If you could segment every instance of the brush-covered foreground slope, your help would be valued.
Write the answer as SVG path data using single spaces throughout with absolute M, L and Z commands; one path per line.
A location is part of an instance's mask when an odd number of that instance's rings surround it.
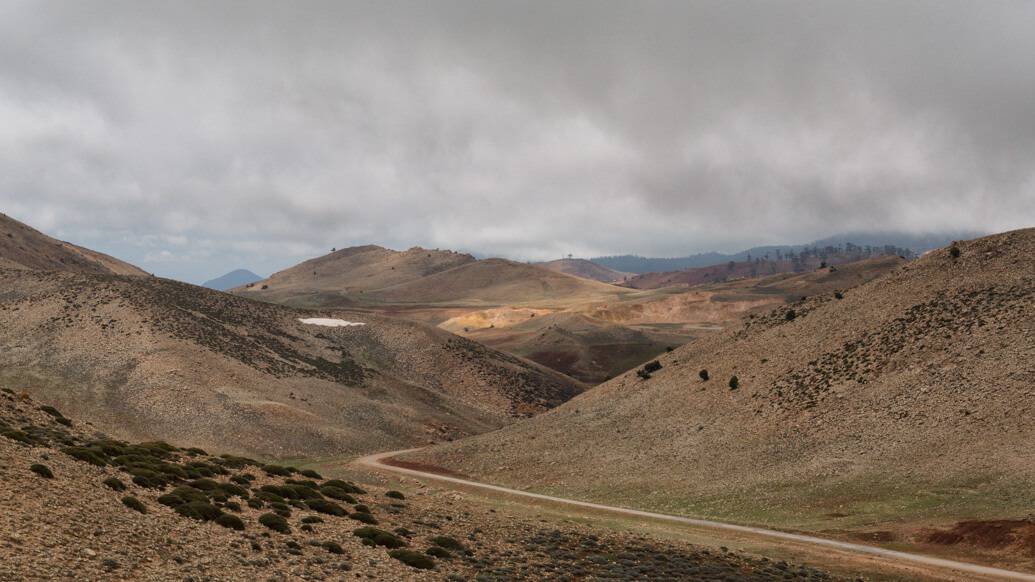
M 625 278 L 633 276 L 632 274 L 620 272 L 598 264 L 586 259 L 561 259 L 542 263 L 538 265 L 557 272 L 607 283 L 620 282 Z
M 190 285 L 156 278 L 107 276 L 20 270 L 0 270 L 0 385 L 19 386 L 122 438 L 156 438 L 271 456 L 320 456 L 369 451 L 485 431 L 556 405 L 580 392 L 582 386 L 565 376 L 426 325 L 368 314 L 305 311 L 254 301 Z M 365 323 L 361 326 L 327 327 L 302 323 L 299 319 L 316 317 Z
M 312 470 L 265 464 L 249 459 L 153 442 L 134 444 L 113 440 L 63 413 L 8 390 L 0 392 L 0 528 L 0 580 L 88 579 L 93 580 L 338 580 L 362 578 L 376 580 L 536 580 L 578 578 L 625 580 L 642 579 L 645 571 L 655 580 L 702 579 L 776 581 L 793 574 L 797 580 L 831 580 L 835 578 L 817 569 L 621 533 L 595 532 L 586 527 L 499 514 L 456 493 L 445 495 L 423 488 L 388 490 L 381 486 L 342 480 Z
M 82 273 L 134 275 L 145 276 L 149 274 L 136 267 L 107 255 L 52 238 L 0 212 L 0 268 L 35 269 L 76 272 Z
M 645 380 L 631 372 L 593 389 L 553 411 L 493 433 L 435 447 L 411 456 L 492 482 L 665 511 L 805 527 L 909 519 L 929 520 L 1027 514 L 1035 502 L 1035 228 L 960 243 L 958 258 L 950 248 L 939 249 L 884 276 L 838 295 L 829 292 L 748 320 L 744 328 L 696 341 L 659 358 L 662 368 Z M 699 371 L 707 370 L 711 379 L 702 381 Z

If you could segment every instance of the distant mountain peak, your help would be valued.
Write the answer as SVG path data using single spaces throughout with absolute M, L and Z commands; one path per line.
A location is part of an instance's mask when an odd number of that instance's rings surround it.
M 246 269 L 236 269 L 219 277 L 204 282 L 202 286 L 212 289 L 224 291 L 240 286 L 259 281 L 264 278 Z

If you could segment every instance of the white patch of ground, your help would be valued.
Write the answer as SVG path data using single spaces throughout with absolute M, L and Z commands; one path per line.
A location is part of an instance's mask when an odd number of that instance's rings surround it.
M 342 327 L 363 326 L 367 324 L 360 322 L 352 322 L 340 319 L 326 318 L 303 318 L 298 320 L 304 324 L 315 325 L 329 327 Z

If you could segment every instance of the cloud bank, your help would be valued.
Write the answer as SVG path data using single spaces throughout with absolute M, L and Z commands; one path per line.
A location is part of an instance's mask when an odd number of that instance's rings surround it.
M 1035 3 L 1011 2 L 459 2 L 0 2 L 0 206 L 5 212 L 52 234 L 114 254 L 161 274 L 197 281 L 242 266 L 264 273 L 336 247 L 373 242 L 400 249 L 413 245 L 474 250 L 530 259 L 630 252 L 668 256 L 766 243 L 801 242 L 838 232 L 880 229 L 926 232 L 951 229 L 1002 230 L 1035 223 Z

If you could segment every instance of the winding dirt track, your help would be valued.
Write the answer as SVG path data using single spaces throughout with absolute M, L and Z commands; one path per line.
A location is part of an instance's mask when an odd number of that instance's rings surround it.
M 975 575 L 986 578 L 1035 582 L 1035 574 L 1031 574 L 928 556 L 886 549 L 878 547 L 762 528 L 650 512 L 568 499 L 518 490 L 387 464 L 383 460 L 399 455 L 419 450 L 415 448 L 374 454 L 357 459 L 354 463 L 368 467 L 434 481 L 454 484 L 514 496 L 613 513 L 687 525 L 724 532 L 731 532 L 828 548 L 864 556 L 876 556 L 888 562 L 931 567 L 961 575 Z

